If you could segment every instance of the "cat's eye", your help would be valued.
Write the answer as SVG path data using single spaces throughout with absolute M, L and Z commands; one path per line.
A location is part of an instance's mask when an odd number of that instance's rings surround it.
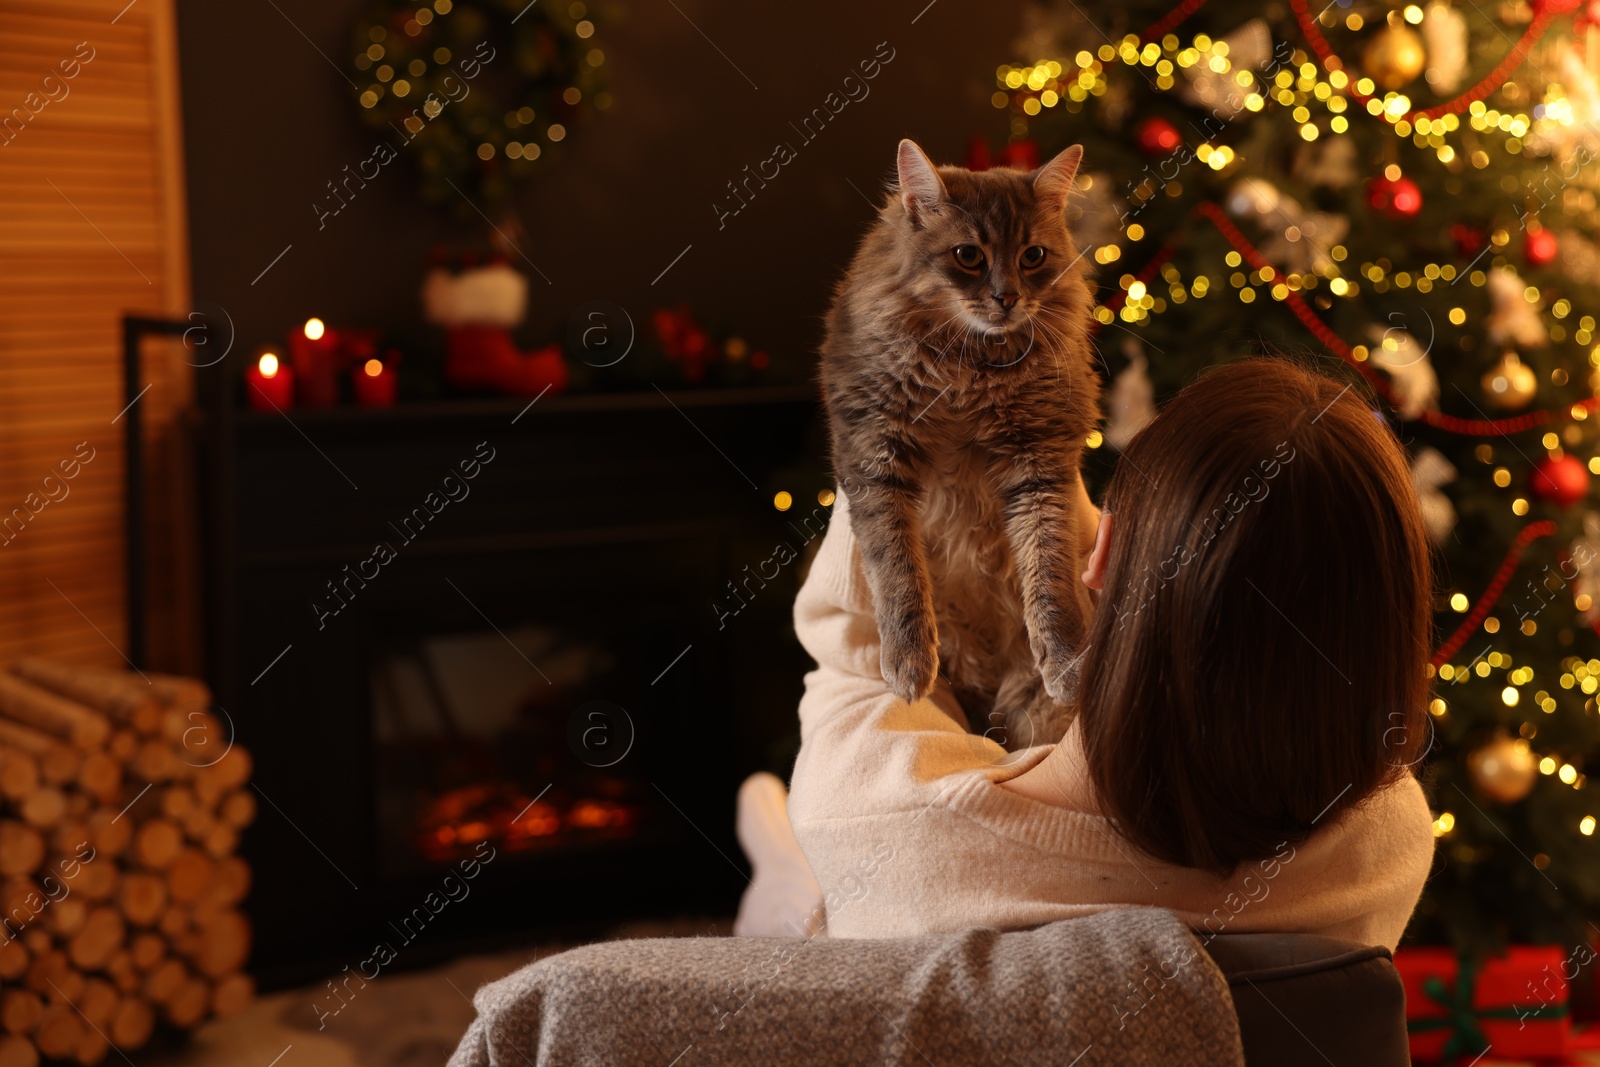
M 969 243 L 954 247 L 952 254 L 958 265 L 969 270 L 976 269 L 982 265 L 984 261 L 983 249 Z
M 1020 259 L 1023 268 L 1032 269 L 1042 265 L 1046 257 L 1046 249 L 1041 246 L 1029 246 L 1023 250 Z

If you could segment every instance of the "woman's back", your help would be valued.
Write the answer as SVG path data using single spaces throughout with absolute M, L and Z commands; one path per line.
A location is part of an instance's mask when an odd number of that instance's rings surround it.
M 947 684 L 914 705 L 893 698 L 885 684 L 874 617 L 843 498 L 795 609 L 796 633 L 817 661 L 800 708 L 802 741 L 789 808 L 796 836 L 827 895 L 830 930 L 849 937 L 901 934 L 971 925 L 1021 926 L 1111 907 L 1153 904 L 1178 910 L 1203 930 L 1226 915 L 1229 928 L 1319 932 L 1394 946 L 1421 892 L 1434 847 L 1430 812 L 1410 768 L 1424 755 L 1432 562 L 1402 448 L 1354 389 L 1283 361 L 1258 360 L 1217 368 L 1184 390 L 1130 443 L 1113 477 L 1084 580 L 1096 593 L 1072 729 L 1062 744 L 1007 754 L 973 731 Z
M 1324 817 L 1310 836 L 1223 874 L 1156 860 L 1123 838 L 1100 811 L 1076 726 L 1062 743 L 1008 754 L 995 742 L 972 734 L 947 687 L 912 705 L 887 694 L 878 670 L 876 626 L 843 500 L 795 606 L 796 633 L 819 666 L 808 677 L 800 709 L 802 744 L 788 805 L 794 832 L 822 889 L 831 937 L 894 937 L 980 926 L 1013 929 L 1117 907 L 1158 906 L 1175 910 L 1202 935 L 1257 930 L 1312 932 L 1394 947 L 1418 899 L 1432 859 L 1431 816 L 1416 779 L 1407 774 L 1351 810 Z

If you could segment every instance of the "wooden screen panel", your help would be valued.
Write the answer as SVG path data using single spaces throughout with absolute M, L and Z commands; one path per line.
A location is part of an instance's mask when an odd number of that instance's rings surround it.
M 188 311 L 188 271 L 172 0 L 0 0 L 0 424 L 0 661 L 34 653 L 121 667 L 127 643 L 124 588 L 121 318 L 125 312 L 178 316 Z M 181 460 L 184 417 L 192 402 L 190 372 L 174 344 L 150 341 L 144 353 L 144 380 L 151 386 L 139 402 L 146 430 L 153 610 L 148 638 L 152 663 L 177 670 L 195 666 L 193 552 L 186 543 L 187 464 Z

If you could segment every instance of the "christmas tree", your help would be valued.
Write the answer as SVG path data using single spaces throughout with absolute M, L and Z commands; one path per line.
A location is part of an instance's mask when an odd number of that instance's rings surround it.
M 1032 8 L 1013 63 L 1000 67 L 993 102 L 1013 114 L 1005 161 L 1026 163 L 1078 142 L 1086 149 L 1073 225 L 1084 253 L 1098 265 L 1097 342 L 1111 380 L 1108 429 L 1089 441 L 1107 461 L 1151 415 L 1153 405 L 1209 364 L 1269 349 L 1307 354 L 1346 374 L 1405 443 L 1437 553 L 1437 625 L 1431 750 L 1418 771 L 1430 785 L 1437 863 L 1409 937 L 1481 955 L 1509 942 L 1588 943 L 1600 914 L 1600 791 L 1584 774 L 1600 747 L 1600 512 L 1591 509 L 1590 472 L 1600 472 L 1595 421 L 1600 251 L 1594 243 L 1600 182 L 1600 3 L 1553 2 L 1404 6 L 1348 0 L 1261 5 L 1199 0 L 1094 6 L 1059 0 Z M 976 142 L 969 165 L 982 166 L 988 151 Z

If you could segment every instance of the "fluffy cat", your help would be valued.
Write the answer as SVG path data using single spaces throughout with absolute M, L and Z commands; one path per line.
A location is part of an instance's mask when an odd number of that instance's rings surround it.
M 1064 219 L 1083 151 L 1075 145 L 1033 172 L 935 167 L 913 141 L 898 146 L 898 182 L 836 289 L 821 354 L 821 375 L 832 435 L 835 470 L 844 489 L 877 616 L 883 674 L 894 694 L 909 701 L 927 695 L 942 667 L 975 728 L 1013 749 L 1060 739 L 1069 721 L 1075 655 L 1082 646 L 1090 604 L 1078 577 L 1090 545 L 1076 506 L 1082 445 L 1099 420 L 1099 382 L 1087 336 L 1092 299 L 1083 263 Z

